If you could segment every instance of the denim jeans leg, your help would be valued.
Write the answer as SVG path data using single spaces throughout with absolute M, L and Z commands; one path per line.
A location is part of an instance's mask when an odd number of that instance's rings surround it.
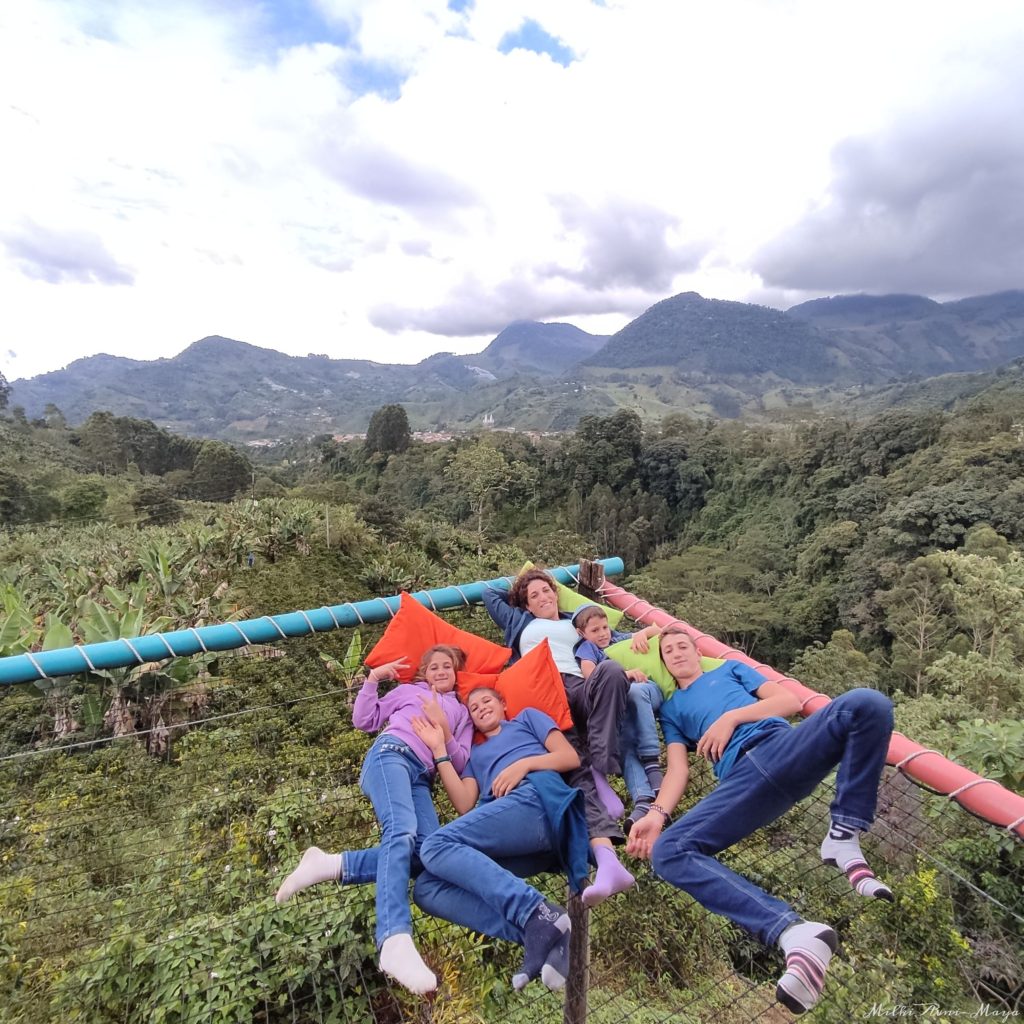
M 375 882 L 377 877 L 380 847 L 375 846 L 365 849 L 341 852 L 342 864 L 340 883 L 346 885 L 357 885 Z
M 660 757 L 661 747 L 656 716 L 665 698 L 660 688 L 656 683 L 649 681 L 645 683 L 631 683 L 629 693 L 629 699 L 635 722 L 637 749 L 640 758 Z
M 627 708 L 627 714 L 623 716 L 620 724 L 619 743 L 623 777 L 630 796 L 634 804 L 640 801 L 653 802 L 654 794 L 650 786 L 646 772 L 639 758 L 636 731 L 631 708 Z
M 543 898 L 537 890 L 498 864 L 494 858 L 523 856 L 551 851 L 551 841 L 546 820 L 533 787 L 526 780 L 508 795 L 478 805 L 468 813 L 443 827 L 426 839 L 421 850 L 421 857 L 425 871 L 451 884 L 451 890 L 445 894 L 450 903 L 449 909 L 441 912 L 441 916 L 482 930 L 482 926 L 471 922 L 483 916 L 479 904 L 486 904 L 488 916 L 495 913 L 511 925 L 522 928 Z
M 767 945 L 773 944 L 786 926 L 800 919 L 788 904 L 769 895 L 750 881 L 719 862 L 714 856 L 779 816 L 792 806 L 793 801 L 766 778 L 747 755 L 737 763 L 730 774 L 706 797 L 664 832 L 654 845 L 651 866 L 660 877 L 684 890 L 709 911 L 722 915 L 752 933 Z
M 835 797 L 831 806 L 832 818 L 852 828 L 867 830 L 874 818 L 879 784 L 893 726 L 892 703 L 885 695 L 867 688 L 858 688 L 844 693 L 778 738 L 773 737 L 759 745 L 748 754 L 775 783 L 796 801 L 808 795 L 838 765 Z
M 413 897 L 416 904 L 429 915 L 449 921 L 485 935 L 519 944 L 523 944 L 523 929 L 518 925 L 507 920 L 489 904 L 483 902 L 456 884 L 424 871 L 417 878 L 414 886 Z
M 376 878 L 377 947 L 394 934 L 411 934 L 412 928 L 408 889 L 413 870 L 413 857 L 418 844 L 439 826 L 430 796 L 429 776 L 426 767 L 402 741 L 382 733 L 368 752 L 360 779 L 361 788 L 373 804 L 381 829 Z

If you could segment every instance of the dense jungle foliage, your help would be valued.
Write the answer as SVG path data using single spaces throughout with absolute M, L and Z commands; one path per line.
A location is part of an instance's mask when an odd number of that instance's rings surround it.
M 894 696 L 900 730 L 1014 789 L 1024 787 L 1024 394 L 1005 393 L 950 412 L 890 413 L 861 424 L 830 420 L 767 430 L 673 416 L 647 427 L 632 413 L 583 419 L 575 433 L 554 438 L 492 433 L 431 445 L 411 443 L 393 412 L 373 449 L 324 437 L 245 457 L 223 444 L 177 439 L 145 422 L 98 414 L 73 432 L 54 409 L 44 420 L 0 419 L 0 656 L 311 607 L 513 572 L 527 558 L 558 565 L 597 555 L 622 555 L 629 589 L 830 695 L 866 683 Z M 559 998 L 514 995 L 507 986 L 516 951 L 435 921 L 418 920 L 420 944 L 444 979 L 446 998 L 425 1005 L 387 988 L 374 967 L 372 891 L 341 888 L 275 907 L 271 893 L 307 844 L 333 849 L 371 844 L 376 824 L 355 782 L 369 739 L 351 728 L 352 673 L 381 626 L 286 643 L 260 657 L 208 655 L 4 688 L 0 709 L 0 1020 L 158 1021 L 561 1020 Z M 728 853 L 728 858 L 808 913 L 839 922 L 844 944 L 816 1019 L 845 1021 L 877 1004 L 1020 1010 L 1024 996 L 1024 845 L 895 778 L 888 779 L 873 854 L 878 872 L 897 881 L 898 904 L 866 907 L 819 867 L 816 848 L 827 820 L 827 792 Z M 741 1021 L 768 1014 L 779 960 L 641 870 L 641 887 L 592 914 L 591 1021 Z M 494 637 L 484 612 L 467 610 L 455 622 Z M 698 771 L 689 800 L 709 781 Z

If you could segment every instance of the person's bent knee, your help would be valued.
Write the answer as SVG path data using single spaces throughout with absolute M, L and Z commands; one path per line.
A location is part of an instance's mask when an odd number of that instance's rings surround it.
M 651 859 L 651 867 L 655 874 L 667 881 L 672 881 L 671 877 L 673 864 L 678 864 L 680 860 L 696 852 L 697 848 L 689 843 L 685 837 L 669 836 L 663 833 L 654 844 L 652 848 Z
M 438 900 L 440 891 L 443 885 L 440 879 L 428 872 L 419 875 L 414 882 L 413 891 L 413 902 L 425 912 L 433 916 L 441 916 L 434 912 L 441 906 Z
M 874 689 L 864 687 L 851 690 L 842 695 L 857 711 L 860 716 L 877 718 L 881 723 L 886 723 L 891 727 L 893 723 L 893 705 L 891 700 L 885 695 Z

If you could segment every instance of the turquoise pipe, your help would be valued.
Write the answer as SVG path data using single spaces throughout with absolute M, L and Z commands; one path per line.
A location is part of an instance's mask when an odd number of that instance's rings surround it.
M 112 669 L 177 657 L 192 656 L 205 651 L 225 651 L 251 644 L 269 643 L 331 630 L 381 622 L 390 619 L 398 609 L 400 598 L 395 596 L 196 628 L 0 658 L 0 686 L 88 672 L 92 669 Z M 510 578 L 502 577 L 493 580 L 417 592 L 411 595 L 421 604 L 436 611 L 449 610 L 480 603 L 485 587 L 508 590 Z M 575 583 L 579 565 L 548 569 L 558 581 L 566 584 Z M 600 559 L 606 575 L 619 575 L 625 570 L 621 558 Z

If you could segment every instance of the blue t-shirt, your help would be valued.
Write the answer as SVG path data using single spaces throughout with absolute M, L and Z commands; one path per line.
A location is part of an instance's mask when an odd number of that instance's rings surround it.
M 495 777 L 507 766 L 522 758 L 546 754 L 545 740 L 551 731 L 557 731 L 558 727 L 551 717 L 537 709 L 526 708 L 512 719 L 503 723 L 498 733 L 472 749 L 464 776 L 474 778 L 479 785 L 481 800 L 492 798 L 491 787 Z
M 711 725 L 725 712 L 755 704 L 758 699 L 754 694 L 767 680 L 755 670 L 741 662 L 730 660 L 718 667 L 704 673 L 686 688 L 677 690 L 662 706 L 659 713 L 666 744 L 681 743 L 693 751 L 699 740 Z M 720 759 L 712 768 L 719 779 L 725 778 L 737 760 L 741 748 L 763 733 L 790 724 L 780 717 L 772 716 L 758 721 L 740 724 L 735 730 Z
M 597 646 L 593 641 L 582 639 L 577 643 L 574 651 L 575 659 L 579 665 L 584 660 L 590 661 L 597 665 L 608 659 L 606 650 Z M 612 630 L 610 645 L 626 639 L 630 639 L 634 634 L 616 631 Z

